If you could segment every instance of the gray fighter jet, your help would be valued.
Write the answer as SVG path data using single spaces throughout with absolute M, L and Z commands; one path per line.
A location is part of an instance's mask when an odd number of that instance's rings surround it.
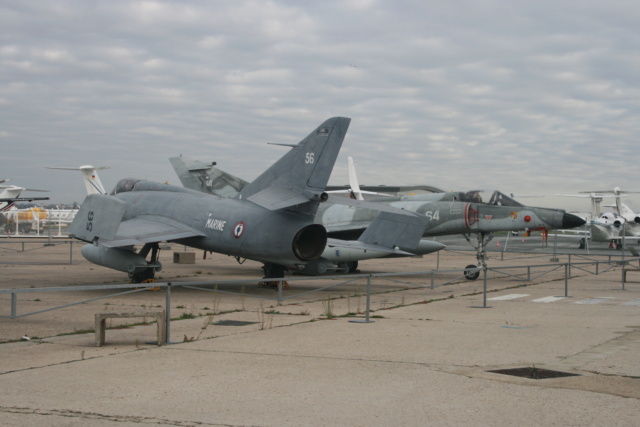
M 478 265 L 468 265 L 465 274 L 468 280 L 475 280 L 479 276 L 478 267 L 482 268 L 486 267 L 486 247 L 495 232 L 521 231 L 530 232 L 538 230 L 544 232 L 550 229 L 567 229 L 581 226 L 585 223 L 583 219 L 559 209 L 542 208 L 525 206 L 497 190 L 495 191 L 478 191 L 423 194 L 397 197 L 387 197 L 377 200 L 369 200 L 370 203 L 379 203 L 424 215 L 429 220 L 422 236 L 438 236 L 456 234 L 463 234 L 476 251 Z M 368 209 L 346 209 L 339 205 L 326 204 L 319 209 L 316 216 L 316 222 L 323 224 L 333 237 L 345 239 L 358 237 L 358 233 L 367 227 L 375 217 L 375 211 Z M 476 237 L 475 243 L 471 237 L 474 233 Z
M 374 199 L 368 199 L 368 205 L 353 199 L 348 206 L 344 202 L 332 204 L 331 200 L 344 199 L 331 196 L 328 203 L 323 204 L 317 211 L 315 222 L 324 226 L 331 237 L 342 239 L 357 239 L 379 214 L 374 205 L 389 206 L 423 215 L 428 221 L 423 233 L 424 237 L 458 234 L 463 234 L 476 251 L 478 265 L 467 265 L 465 275 L 468 280 L 476 280 L 479 275 L 478 267 L 483 269 L 486 265 L 486 247 L 493 237 L 495 232 L 523 231 L 530 232 L 538 230 L 545 232 L 550 229 L 566 229 L 578 227 L 586 223 L 583 219 L 559 209 L 542 208 L 525 206 L 500 191 L 478 191 L 431 193 Z M 220 170 L 213 165 L 191 160 L 185 161 L 181 156 L 170 159 L 183 185 L 202 191 L 215 191 L 215 185 L 194 186 L 194 175 L 200 176 L 199 182 L 230 182 L 241 184 L 242 180 Z M 357 260 L 347 264 L 351 272 L 357 268 Z
M 329 197 L 324 191 L 350 122 L 349 118 L 337 117 L 326 121 L 255 180 L 246 186 L 233 198 L 225 198 L 171 185 L 128 178 L 120 181 L 111 194 L 89 194 L 69 228 L 70 236 L 90 243 L 82 248 L 82 255 L 93 263 L 126 272 L 134 282 L 152 281 L 155 271 L 162 269 L 158 260 L 159 242 L 171 241 L 195 248 L 263 262 L 266 278 L 282 277 L 285 269 L 300 269 L 321 256 L 329 240 L 332 246 L 343 246 L 348 249 L 402 255 L 413 255 L 400 248 L 416 248 L 426 221 L 419 215 L 390 208 L 375 220 L 371 232 L 363 234 L 358 241 L 342 242 L 328 238 L 326 228 L 314 222 L 317 209 Z M 143 246 L 138 253 L 134 249 L 136 245 Z

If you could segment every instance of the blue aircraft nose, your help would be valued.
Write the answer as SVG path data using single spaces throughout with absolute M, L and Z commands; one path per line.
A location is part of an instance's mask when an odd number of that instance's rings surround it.
M 562 228 L 565 229 L 569 229 L 581 226 L 585 224 L 586 222 L 585 220 L 577 216 L 572 214 L 564 213 L 562 219 Z

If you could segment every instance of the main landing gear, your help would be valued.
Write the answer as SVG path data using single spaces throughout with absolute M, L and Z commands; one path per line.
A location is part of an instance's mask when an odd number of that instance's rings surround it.
M 161 271 L 161 265 L 158 260 L 160 249 L 158 243 L 146 243 L 138 254 L 145 258 L 151 253 L 150 259 L 148 262 L 148 267 L 138 271 L 129 272 L 129 276 L 131 280 L 131 283 L 155 283 L 156 281 L 154 277 L 156 271 Z
M 273 288 L 278 288 L 278 280 L 268 280 L 271 279 L 283 279 L 285 272 L 286 268 L 281 265 L 270 263 L 265 263 L 262 268 L 264 272 L 264 276 L 263 279 L 267 279 L 258 283 L 258 287 Z M 282 280 L 282 289 L 290 289 L 287 281 Z
M 483 270 L 487 267 L 486 260 L 486 250 L 487 244 L 493 239 L 493 233 L 477 233 L 477 243 L 473 243 L 468 233 L 463 235 L 468 242 L 473 246 L 476 251 L 476 257 L 478 261 L 478 265 L 467 265 L 465 268 L 464 275 L 467 280 L 477 280 L 481 272 L 478 270 L 470 270 L 478 268 Z

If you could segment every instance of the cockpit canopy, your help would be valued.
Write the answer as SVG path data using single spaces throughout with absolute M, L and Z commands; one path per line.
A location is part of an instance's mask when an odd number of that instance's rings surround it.
M 135 186 L 135 184 L 142 180 L 135 178 L 124 178 L 119 181 L 114 188 L 110 194 L 110 195 L 114 195 L 126 192 L 129 192 L 133 190 Z
M 498 206 L 525 206 L 503 193 L 497 190 L 472 190 L 474 191 L 462 192 L 455 192 L 447 193 L 447 198 L 442 200 L 460 201 L 464 202 L 479 203 Z

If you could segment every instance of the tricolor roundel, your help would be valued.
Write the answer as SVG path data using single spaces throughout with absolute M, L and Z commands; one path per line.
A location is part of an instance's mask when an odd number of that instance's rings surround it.
M 242 235 L 244 231 L 245 227 L 245 223 L 241 221 L 236 224 L 233 229 L 233 234 L 235 238 L 240 238 Z

